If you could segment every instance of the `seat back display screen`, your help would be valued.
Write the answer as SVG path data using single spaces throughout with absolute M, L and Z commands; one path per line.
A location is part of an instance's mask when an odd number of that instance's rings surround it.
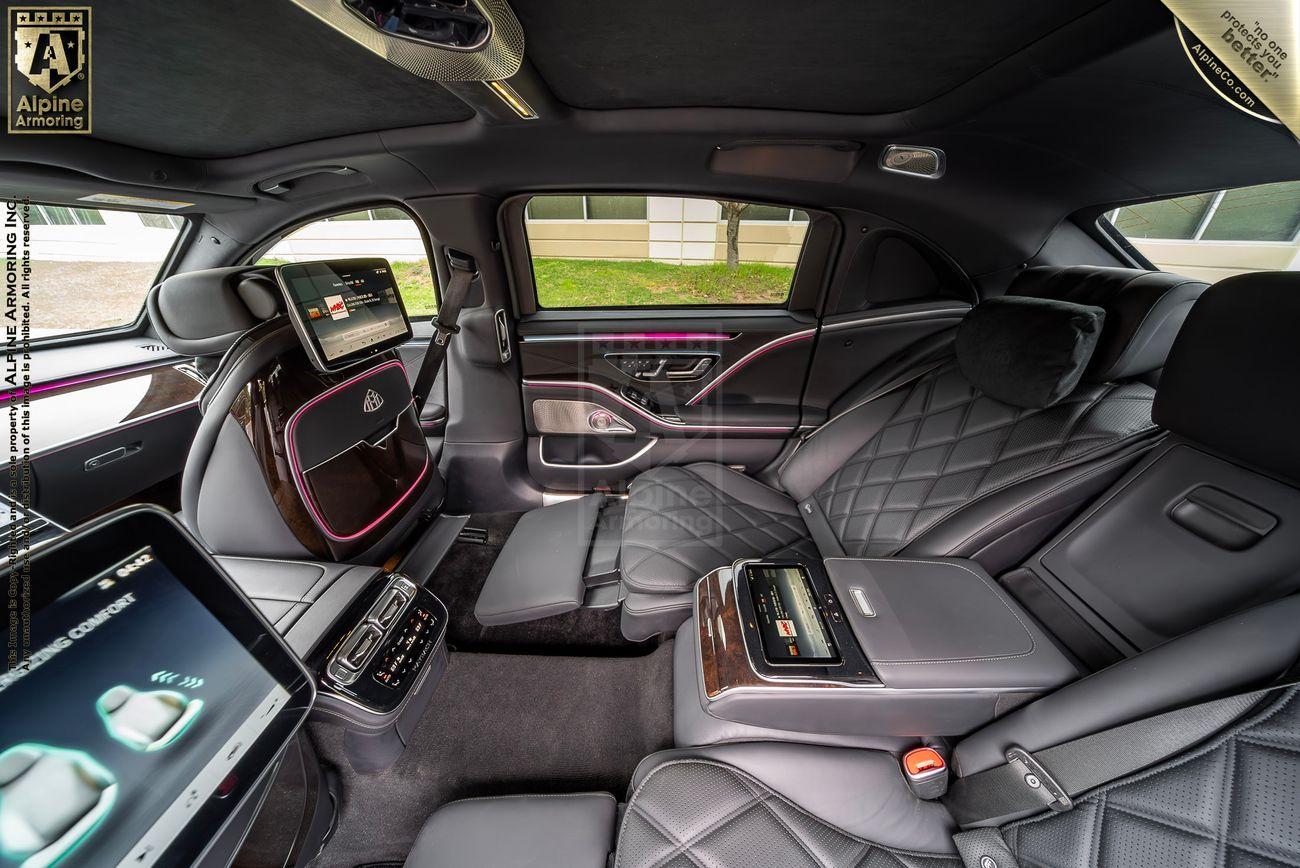
M 284 265 L 277 268 L 279 281 L 286 295 L 292 318 L 314 364 L 322 370 L 331 371 L 400 345 L 411 338 L 412 332 L 390 264 L 384 259 L 350 259 Z
M 754 605 L 765 658 L 771 664 L 836 665 L 842 662 L 832 636 L 825 623 L 807 572 L 799 565 L 748 564 L 743 567 L 751 598 Z
M 176 864 L 194 855 L 170 848 L 202 816 L 208 824 L 236 807 L 219 805 L 223 795 L 252 783 L 238 769 L 290 704 L 292 684 L 281 683 L 178 579 L 153 547 L 146 545 L 115 562 L 86 567 L 86 579 L 30 613 L 22 636 L 8 629 L 10 663 L 0 675 L 0 866 L 87 866 Z M 44 574 L 33 569 L 34 582 Z

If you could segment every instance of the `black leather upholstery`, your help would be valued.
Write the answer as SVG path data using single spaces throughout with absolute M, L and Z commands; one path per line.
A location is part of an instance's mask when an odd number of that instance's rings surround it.
M 686 591 L 706 572 L 742 557 L 816 558 L 817 554 L 793 499 L 747 476 L 717 464 L 701 463 L 680 467 L 660 467 L 639 475 L 632 485 L 624 519 L 621 571 L 625 585 L 632 590 L 660 594 Z
M 954 364 L 935 371 L 905 389 L 899 406 L 880 427 L 826 426 L 811 438 L 829 438 L 857 448 L 818 484 L 811 498 L 829 525 L 841 553 L 855 557 L 889 555 L 902 551 L 911 541 L 961 510 L 979 511 L 980 500 L 1057 467 L 1102 459 L 1155 429 L 1149 414 L 1154 391 L 1142 383 L 1086 385 L 1051 407 L 1036 409 L 1018 407 L 991 399 L 974 388 Z M 806 486 L 822 469 L 796 455 L 781 474 L 788 488 Z
M 953 868 L 963 865 L 1094 866 L 1101 868 L 1294 865 L 1300 862 L 1300 817 L 1294 809 L 1300 790 L 1300 690 L 1294 687 L 1273 693 L 1214 736 L 1161 763 L 1082 794 L 1065 814 L 1048 811 L 1002 827 L 997 851 L 1006 861 L 980 861 L 980 847 L 962 842 L 963 863 L 952 836 L 959 831 L 943 802 L 917 800 L 904 782 L 896 756 L 883 751 L 772 742 L 754 742 L 669 750 L 647 757 L 634 773 L 614 848 L 614 868 L 706 865 L 721 868 L 767 865 L 851 868 Z M 1216 624 L 1080 681 L 1013 712 L 956 746 L 953 769 L 963 777 L 1005 762 L 1004 751 L 1011 744 L 1033 751 L 1208 698 L 1259 688 L 1290 667 L 1300 649 L 1300 632 L 1294 630 L 1300 601 L 1291 598 Z M 502 867 L 596 863 L 584 852 L 581 861 L 543 861 L 570 837 L 588 841 L 609 815 L 608 808 L 579 794 L 582 816 L 566 818 L 551 813 L 554 823 L 539 835 L 531 824 L 529 856 L 521 859 L 482 830 L 494 828 L 505 842 L 517 840 L 514 806 L 487 799 L 469 816 L 455 805 L 434 814 L 407 862 L 409 868 L 487 864 Z M 426 843 L 435 836 L 446 843 L 446 863 Z
M 956 829 L 942 805 L 918 801 L 909 791 L 892 756 L 881 752 L 769 743 L 754 743 L 662 752 L 649 757 L 637 771 L 619 831 L 615 867 L 632 868 L 672 865 L 751 866 L 910 868 L 960 866 L 950 837 Z
M 1296 433 L 1300 428 L 1300 403 L 1294 399 L 1296 370 L 1300 370 L 1300 348 L 1295 331 L 1300 321 L 1300 275 L 1295 272 L 1271 272 L 1233 276 L 1215 285 L 1196 305 L 1171 353 L 1154 410 L 1159 423 L 1189 439 L 1264 471 L 1300 484 L 1300 450 L 1296 446 Z
M 413 868 L 558 868 L 606 868 L 606 858 L 612 847 L 617 801 L 608 793 L 582 793 L 574 794 L 506 796 L 459 800 L 445 806 L 432 816 L 419 835 L 405 865 Z
M 499 625 L 531 620 L 572 610 L 581 606 L 585 594 L 584 567 L 603 498 L 599 493 L 586 496 L 527 513 L 518 522 L 489 572 L 474 608 L 475 618 L 483 625 Z
M 211 356 L 223 354 L 243 334 L 258 323 L 275 317 L 282 308 L 279 291 L 271 279 L 263 275 L 247 275 L 247 267 L 238 266 L 193 271 L 173 275 L 151 290 L 146 299 L 146 307 L 152 324 L 160 340 L 174 352 L 191 356 Z
M 1008 295 L 1048 298 L 1101 307 L 1107 312 L 1105 326 L 1085 376 L 1090 382 L 1108 382 L 1140 376 L 1161 367 L 1189 311 L 1209 284 L 1162 271 L 1086 266 L 1053 267 L 1040 266 L 1026 269 L 1017 274 L 1008 290 Z
M 638 603 L 623 610 L 624 631 L 630 638 L 673 629 L 689 612 L 688 592 L 702 575 L 746 556 L 806 560 L 835 556 L 966 557 L 997 574 L 1020 562 L 1122 474 L 1159 438 L 1150 410 L 1155 390 L 1134 378 L 1158 372 L 1186 310 L 1206 285 L 1173 276 L 1126 269 L 1032 268 L 1017 275 L 1008 298 L 975 308 L 964 345 L 954 352 L 952 334 L 927 340 L 902 352 L 832 405 L 830 420 L 801 442 L 776 472 L 779 489 L 715 463 L 657 467 L 638 476 L 629 487 L 619 567 L 625 589 Z M 1028 391 L 1011 382 L 1017 367 L 1050 367 Z M 676 595 L 670 606 L 656 606 L 644 600 L 650 595 Z M 628 623 L 643 611 L 653 623 L 643 630 Z M 1003 401 L 978 388 L 981 381 L 1002 396 Z M 1045 336 L 1041 316 L 1058 326 Z
M 973 386 L 956 361 L 936 361 L 929 352 L 919 355 L 911 376 L 897 373 L 849 406 L 839 406 L 829 422 L 811 435 L 779 470 L 780 492 L 714 464 L 654 469 L 636 478 L 631 488 L 624 531 L 623 580 L 634 592 L 681 593 L 703 574 L 743 556 L 960 556 L 974 558 L 996 573 L 1022 559 L 1129 466 L 1157 431 L 1149 413 L 1155 390 L 1141 382 L 1086 382 L 1051 407 L 1027 408 L 998 401 Z M 1068 297 L 1068 301 L 1102 306 L 1107 317 L 1095 352 L 1108 356 L 1101 373 L 1134 376 L 1160 369 L 1184 308 L 1205 288 L 1203 283 L 1126 269 L 1027 269 L 1012 285 L 1013 294 Z

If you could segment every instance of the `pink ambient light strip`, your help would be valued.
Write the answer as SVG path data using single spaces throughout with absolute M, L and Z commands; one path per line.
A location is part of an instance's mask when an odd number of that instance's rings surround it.
M 359 381 L 373 376 L 391 367 L 399 367 L 406 374 L 404 365 L 399 361 L 391 361 L 367 371 L 326 390 L 295 411 L 286 426 L 285 440 L 288 447 L 290 463 L 298 490 L 318 526 L 332 540 L 344 542 L 354 540 L 370 532 L 396 510 L 411 494 L 425 477 L 429 469 L 429 457 L 426 449 L 424 466 L 414 482 L 390 507 L 362 529 L 350 535 L 342 536 L 333 532 L 318 510 L 308 491 L 296 450 L 293 434 L 300 416 L 307 410 L 327 397 Z
M 655 342 L 698 341 L 723 342 L 732 340 L 737 336 L 725 333 L 681 332 L 642 332 L 640 333 L 611 333 L 536 335 L 526 335 L 521 339 L 526 343 L 593 342 L 627 342 L 642 341 Z
M 757 348 L 742 358 L 714 379 L 687 402 L 687 406 L 696 405 L 708 394 L 723 382 L 761 356 L 779 348 L 798 341 L 809 339 L 814 335 L 816 329 L 810 329 L 805 331 L 793 333 L 774 340 Z

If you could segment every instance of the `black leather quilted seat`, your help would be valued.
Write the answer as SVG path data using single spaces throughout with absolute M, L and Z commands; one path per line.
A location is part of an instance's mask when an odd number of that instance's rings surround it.
M 1181 323 L 1206 284 L 1169 274 L 1125 269 L 1075 267 L 1026 269 L 1013 282 L 1009 295 L 1018 299 L 1056 299 L 1105 310 L 1103 329 L 1090 354 L 1080 360 L 1077 385 L 1061 396 L 1005 394 L 1043 369 L 1042 348 L 1072 338 L 1045 333 L 1011 304 L 1001 311 L 988 301 L 978 309 L 987 328 L 967 351 L 920 359 L 908 369 L 864 382 L 832 407 L 830 421 L 807 438 L 779 470 L 780 491 L 715 463 L 657 468 L 640 475 L 631 486 L 624 524 L 621 571 L 625 588 L 639 594 L 681 594 L 709 570 L 752 556 L 954 556 L 974 558 L 995 574 L 1017 563 L 1091 498 L 1116 479 L 1157 432 L 1150 413 L 1155 391 L 1145 380 L 1160 369 Z M 983 360 L 998 339 L 1013 381 L 988 369 Z
M 789 868 L 1014 868 L 1018 866 L 1097 866 L 1101 868 L 1167 868 L 1171 866 L 1271 866 L 1300 864 L 1300 695 L 1294 686 L 1260 692 L 1291 667 L 1300 653 L 1300 598 L 1291 597 L 1214 624 L 1058 690 L 996 721 L 958 743 L 950 756 L 955 794 L 965 779 L 1006 769 L 1005 751 L 1015 745 L 1040 758 L 1060 756 L 1057 747 L 1186 709 L 1214 708 L 1180 717 L 1187 731 L 1166 737 L 1171 747 L 1156 760 L 1078 793 L 1067 811 L 1047 810 L 1043 804 L 989 821 L 984 829 L 958 822 L 963 806 L 980 811 L 983 801 L 921 800 L 908 788 L 895 755 L 882 751 L 774 742 L 736 743 L 663 751 L 644 759 L 633 777 L 621 816 L 610 794 L 538 795 L 473 799 L 452 803 L 433 814 L 405 863 L 408 868 L 546 868 L 664 868 L 778 866 Z
M 1129 469 L 1161 436 L 1152 418 L 1153 382 L 1186 315 L 1207 284 L 1162 272 L 1092 267 L 1038 267 L 1020 272 L 1006 297 L 984 301 L 952 333 L 912 348 L 854 387 L 831 408 L 829 421 L 805 438 L 766 482 L 714 463 L 656 467 L 633 480 L 615 541 L 595 532 L 599 512 L 595 503 L 543 507 L 522 520 L 487 579 L 476 613 L 484 623 L 513 623 L 583 606 L 582 564 L 613 559 L 588 548 L 616 549 L 624 635 L 636 641 L 676 629 L 692 609 L 691 589 L 699 577 L 744 557 L 808 560 L 847 556 L 965 557 L 975 560 L 995 576 L 1017 565 Z M 565 519 L 575 509 L 585 517 Z

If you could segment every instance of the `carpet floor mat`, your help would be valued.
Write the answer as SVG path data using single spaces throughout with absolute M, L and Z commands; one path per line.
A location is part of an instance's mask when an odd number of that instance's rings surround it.
M 666 642 L 651 653 L 633 657 L 452 653 L 447 671 L 405 752 L 390 770 L 373 776 L 352 772 L 344 755 L 340 728 L 325 724 L 311 724 L 311 733 L 323 760 L 339 769 L 343 790 L 337 831 L 315 864 L 324 868 L 341 868 L 405 858 L 426 818 L 442 804 L 465 797 L 519 793 L 609 791 L 621 800 L 637 763 L 648 754 L 672 746 L 672 642 Z

